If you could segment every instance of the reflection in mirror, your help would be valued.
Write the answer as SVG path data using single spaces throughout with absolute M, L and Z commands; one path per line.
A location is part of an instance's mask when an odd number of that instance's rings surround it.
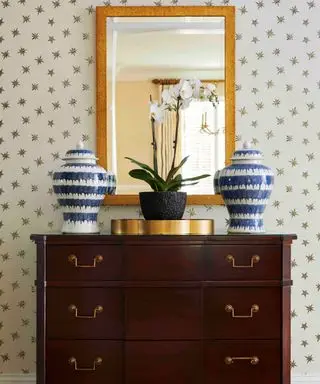
M 194 99 L 187 108 L 181 111 L 176 165 L 183 157 L 191 155 L 182 169 L 182 178 L 191 177 L 206 173 L 213 175 L 202 180 L 196 185 L 183 188 L 192 195 L 213 194 L 213 177 L 215 170 L 225 167 L 225 26 L 224 17 L 107 17 L 107 33 L 107 116 L 108 168 L 117 175 L 117 194 L 137 194 L 148 189 L 147 183 L 131 178 L 128 173 L 134 165 L 124 157 L 130 157 L 152 166 L 153 155 L 149 105 L 150 99 L 161 102 L 161 93 L 182 79 L 200 79 L 204 84 L 209 83 L 215 84 L 219 102 L 215 108 L 211 102 Z M 157 127 L 156 137 L 158 146 L 158 161 L 160 174 L 166 175 L 172 163 L 175 123 L 175 112 L 166 111 L 162 125 Z

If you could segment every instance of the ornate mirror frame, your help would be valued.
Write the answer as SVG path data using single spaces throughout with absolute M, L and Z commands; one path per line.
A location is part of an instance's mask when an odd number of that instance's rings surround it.
M 158 17 L 197 16 L 201 17 L 208 16 L 225 17 L 225 97 L 226 101 L 225 114 L 226 129 L 225 142 L 226 165 L 230 164 L 230 160 L 235 148 L 235 7 L 231 6 L 163 6 L 159 7 L 153 6 L 98 6 L 96 9 L 96 150 L 100 165 L 105 168 L 108 169 L 107 158 L 107 81 L 106 77 L 107 73 L 107 54 L 106 21 L 108 17 Z M 223 201 L 220 195 L 211 194 L 213 195 L 188 195 L 187 200 L 187 205 L 223 205 Z M 107 195 L 104 200 L 104 205 L 139 205 L 139 195 Z

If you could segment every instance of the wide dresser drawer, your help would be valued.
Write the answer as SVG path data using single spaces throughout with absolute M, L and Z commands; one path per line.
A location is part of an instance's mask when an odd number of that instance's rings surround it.
M 281 370 L 282 354 L 280 341 L 217 341 L 215 342 L 210 342 L 205 345 L 205 384 L 282 384 L 281 375 Z
M 122 350 L 123 346 L 121 342 L 111 341 L 60 341 L 50 341 L 47 343 L 46 370 L 46 384 L 68 383 L 87 384 L 123 384 L 122 375 L 123 371 L 122 356 Z
M 281 288 L 271 287 L 265 288 L 255 287 L 248 288 L 244 287 L 220 288 L 215 287 L 213 288 L 205 288 L 204 293 L 204 333 L 206 338 L 213 339 L 280 339 L 281 335 Z
M 204 253 L 204 279 L 207 280 L 268 280 L 280 280 L 282 276 L 282 250 L 281 245 L 277 246 L 253 245 L 243 245 L 239 246 L 233 245 L 214 245 L 212 246 L 205 246 Z
M 121 339 L 123 336 L 123 306 L 122 293 L 120 289 L 116 288 L 59 288 L 47 287 L 47 306 L 46 316 L 47 322 L 47 337 L 55 339 Z
M 114 280 L 121 279 L 122 257 L 122 248 L 117 245 L 110 245 L 106 246 L 100 245 L 85 245 L 63 245 L 59 246 L 51 245 L 47 247 L 46 258 L 46 279 L 49 281 L 67 281 L 71 280 L 84 281 Z

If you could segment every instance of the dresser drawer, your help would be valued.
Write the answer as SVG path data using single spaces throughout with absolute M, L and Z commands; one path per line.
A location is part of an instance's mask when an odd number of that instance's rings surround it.
M 123 336 L 123 305 L 121 290 L 117 288 L 53 288 L 49 287 L 47 290 L 47 309 L 46 313 L 47 325 L 47 337 L 61 339 L 97 339 L 101 338 L 118 339 Z
M 48 281 L 88 280 L 115 280 L 121 278 L 122 256 L 122 250 L 121 246 L 113 245 L 104 246 L 96 245 L 83 245 L 63 245 L 57 246 L 51 245 L 47 247 L 46 260 L 46 277 Z
M 151 341 L 147 342 L 139 341 L 130 341 L 125 343 L 125 369 L 126 375 L 124 384 L 203 384 L 203 379 L 202 373 L 203 369 L 201 342 L 191 341 Z
M 194 245 L 185 246 L 181 245 L 159 245 L 154 246 L 142 245 L 137 245 L 124 247 L 124 273 L 125 279 L 130 280 L 202 280 L 202 247 Z
M 151 339 L 155 340 L 168 339 L 197 339 L 201 338 L 202 317 L 201 314 L 201 292 L 200 288 L 129 288 L 125 290 L 125 309 L 126 339 Z
M 266 246 L 252 245 L 230 246 L 205 246 L 204 276 L 206 280 L 280 280 L 282 272 L 282 250 L 281 246 Z
M 230 342 L 214 342 L 206 344 L 205 349 L 205 375 L 206 377 L 205 384 L 229 384 L 233 383 L 240 384 L 281 384 L 281 363 L 282 359 L 280 342 L 276 341 L 242 342 Z
M 50 341 L 47 343 L 46 360 L 46 384 L 68 383 L 87 384 L 122 384 L 122 345 L 120 342 L 106 341 Z
M 205 337 L 212 339 L 276 339 L 281 337 L 281 288 L 276 287 L 266 288 L 254 288 L 235 287 L 231 288 L 205 288 L 204 293 L 204 311 Z

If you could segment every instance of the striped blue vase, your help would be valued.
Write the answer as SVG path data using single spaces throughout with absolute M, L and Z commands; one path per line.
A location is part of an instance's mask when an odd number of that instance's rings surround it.
M 64 159 L 65 163 L 53 175 L 53 188 L 63 212 L 63 220 L 62 233 L 99 233 L 97 218 L 100 206 L 106 194 L 114 194 L 116 189 L 116 182 L 115 175 L 111 172 L 107 171 L 95 163 L 97 159 L 92 151 L 83 148 L 83 143 L 79 142 L 76 149 L 67 151 L 66 155 Z
M 264 212 L 273 188 L 274 180 L 274 173 L 268 166 L 261 164 L 262 154 L 259 150 L 250 148 L 250 144 L 245 142 L 242 149 L 235 151 L 232 160 L 232 164 L 226 167 L 219 172 L 217 192 L 222 195 L 230 216 L 228 231 L 230 233 L 261 233 L 265 232 L 263 217 Z

